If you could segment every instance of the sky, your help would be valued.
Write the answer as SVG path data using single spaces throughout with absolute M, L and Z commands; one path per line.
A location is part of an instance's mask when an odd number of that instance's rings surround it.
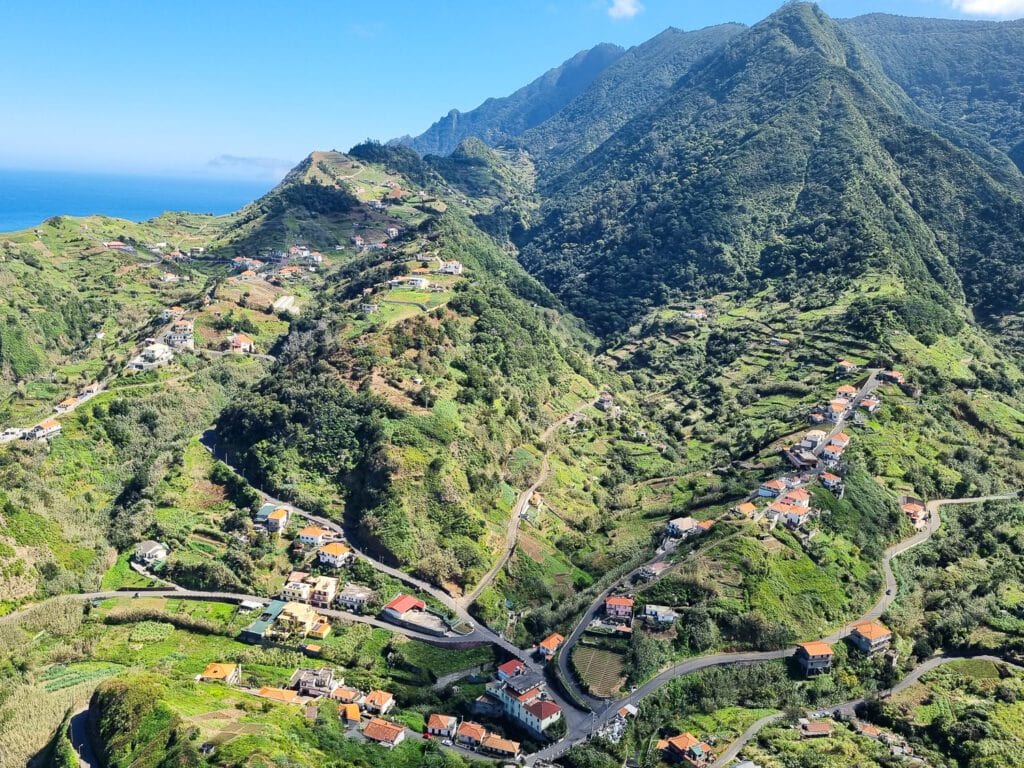
M 0 0 L 0 167 L 236 178 L 277 177 L 314 149 L 346 149 L 365 138 L 384 139 L 421 132 L 453 107 L 467 112 L 488 97 L 506 95 L 577 52 L 603 41 L 633 46 L 672 26 L 689 30 L 727 21 L 755 23 L 778 7 L 778 0 L 503 0 L 247 0 L 143 2 L 136 0 Z M 908 15 L 962 18 L 1014 18 L 1024 16 L 1024 0 L 822 0 L 819 4 L 835 18 L 879 11 Z

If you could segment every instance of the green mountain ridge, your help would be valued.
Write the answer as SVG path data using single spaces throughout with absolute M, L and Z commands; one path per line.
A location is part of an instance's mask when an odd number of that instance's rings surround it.
M 476 136 L 492 144 L 503 142 L 542 122 L 578 95 L 599 74 L 623 55 L 622 47 L 609 44 L 599 44 L 593 48 L 582 51 L 507 97 L 489 99 L 473 110 L 463 113 L 454 109 L 419 136 L 397 139 L 394 143 L 408 145 L 422 154 L 446 155 L 452 152 L 465 137 Z

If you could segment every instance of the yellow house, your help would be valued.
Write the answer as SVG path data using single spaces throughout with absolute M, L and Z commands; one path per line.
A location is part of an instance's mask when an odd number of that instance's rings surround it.
M 315 609 L 303 603 L 288 602 L 278 617 L 278 621 L 282 628 L 290 632 L 296 632 L 304 636 L 308 634 L 321 619 Z

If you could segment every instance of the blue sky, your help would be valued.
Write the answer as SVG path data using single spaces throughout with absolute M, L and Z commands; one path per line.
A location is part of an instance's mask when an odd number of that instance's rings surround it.
M 345 149 L 365 137 L 384 138 L 419 132 L 452 107 L 469 110 L 487 97 L 507 94 L 578 51 L 600 42 L 634 45 L 670 26 L 692 29 L 727 21 L 754 23 L 780 4 L 758 0 L 489 0 L 293 0 L 141 2 L 137 0 L 0 0 L 0 167 L 61 168 L 182 175 L 273 176 L 314 149 Z M 1024 16 L 1024 0 L 823 0 L 822 7 L 837 18 L 880 10 L 908 15 L 987 18 Z

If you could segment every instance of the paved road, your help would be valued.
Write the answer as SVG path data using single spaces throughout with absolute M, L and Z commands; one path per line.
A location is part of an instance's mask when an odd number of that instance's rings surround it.
M 80 768 L 103 768 L 93 749 L 89 731 L 89 712 L 87 704 L 78 711 L 71 717 L 68 728 L 68 737 L 78 756 Z
M 777 650 L 760 652 L 722 653 L 688 659 L 668 668 L 630 694 L 616 701 L 605 703 L 591 720 L 577 720 L 576 725 L 569 721 L 566 738 L 526 757 L 528 766 L 538 759 L 553 760 L 565 753 L 571 746 L 588 738 L 593 731 L 606 724 L 624 704 L 637 704 L 645 697 L 670 681 L 709 667 L 739 664 L 749 664 L 786 658 L 795 653 L 795 647 Z M 931 513 L 928 527 L 886 550 L 882 565 L 885 575 L 886 591 L 876 603 L 860 618 L 823 639 L 834 644 L 851 632 L 854 623 L 880 617 L 896 598 L 896 581 L 891 569 L 891 561 L 893 557 L 927 540 L 940 526 L 938 511 L 941 506 L 977 503 L 995 500 L 1008 500 L 1018 498 L 1016 493 L 963 499 L 939 500 L 929 502 L 927 507 Z
M 547 480 L 550 473 L 549 450 L 544 454 L 539 474 L 534 483 L 520 494 L 512 509 L 507 529 L 505 546 L 502 556 L 483 577 L 473 590 L 457 599 L 460 606 L 467 607 L 473 604 L 482 592 L 505 566 L 515 548 L 520 522 L 530 500 L 539 487 Z M 540 442 L 546 442 L 555 431 L 595 403 L 596 399 L 585 403 L 572 412 L 562 417 L 548 426 L 540 435 Z
M 364 560 L 375 569 L 402 581 L 432 596 L 459 617 L 462 622 L 475 629 L 470 635 L 460 636 L 461 640 L 478 640 L 496 645 L 515 657 L 530 663 L 528 653 L 485 626 L 480 625 L 469 615 L 468 611 L 446 592 L 405 572 L 378 561 L 356 547 L 351 536 L 345 531 L 344 526 L 335 521 L 299 508 L 292 504 L 263 493 L 265 502 L 285 507 L 301 518 L 325 528 L 344 537 L 348 545 L 356 556 Z M 204 432 L 200 439 L 205 447 L 217 456 L 214 433 L 212 429 Z M 386 627 L 402 630 L 397 625 L 385 624 Z M 238 468 L 225 461 L 235 471 L 240 473 Z M 351 618 L 351 614 L 341 613 Z
M 887 692 L 882 692 L 890 695 L 898 693 L 908 688 L 919 680 L 922 676 L 944 664 L 965 659 L 975 659 L 1017 666 L 999 657 L 989 655 L 953 654 L 943 654 L 926 660 L 917 666 Z M 761 718 L 754 723 L 713 762 L 709 768 L 725 768 L 754 737 L 766 726 L 783 717 L 783 713 L 776 713 Z M 853 716 L 856 708 L 865 702 L 864 697 L 827 708 L 829 712 L 838 711 L 845 716 Z M 813 716 L 810 710 L 806 715 Z M 814 711 L 821 712 L 822 708 Z

